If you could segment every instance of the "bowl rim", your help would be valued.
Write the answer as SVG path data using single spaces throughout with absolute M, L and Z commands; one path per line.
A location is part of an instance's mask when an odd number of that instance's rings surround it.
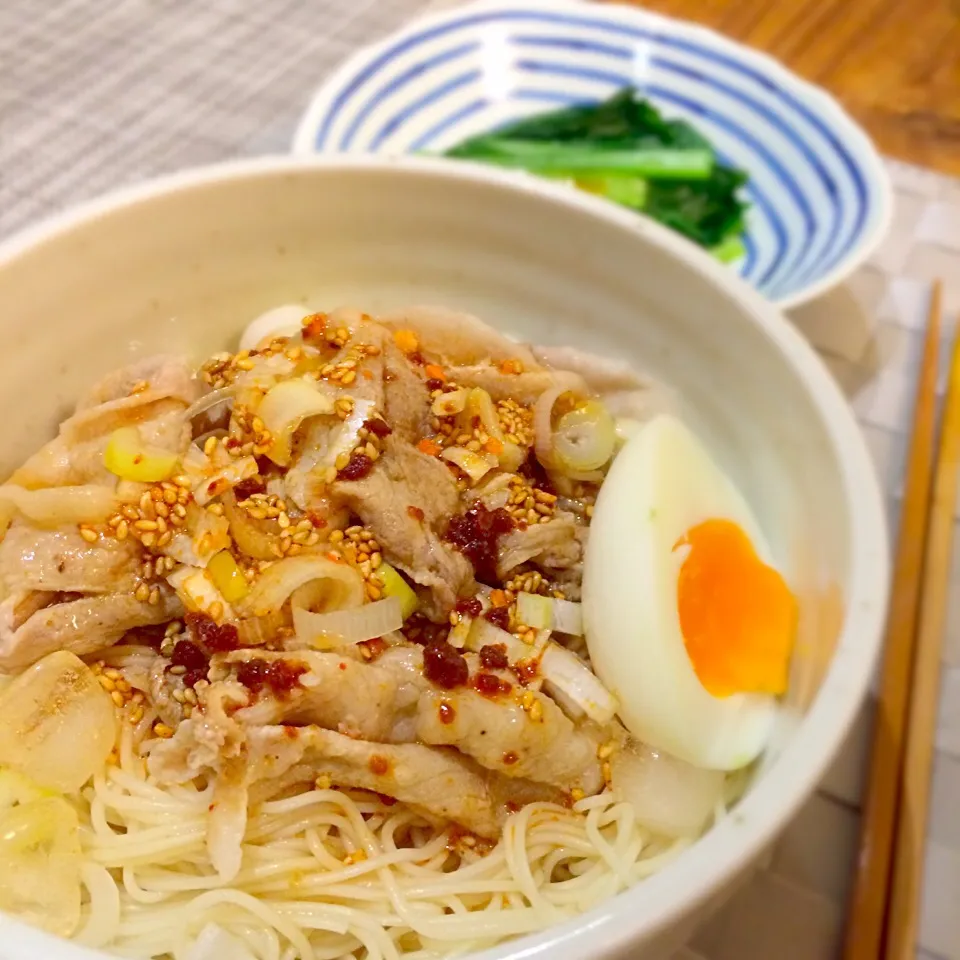
M 316 88 L 297 126 L 290 144 L 290 151 L 297 155 L 339 155 L 337 150 L 316 151 L 313 146 L 317 132 L 333 102 L 345 83 L 401 39 L 475 13 L 517 10 L 581 13 L 589 10 L 592 17 L 602 20 L 605 16 L 613 23 L 625 20 L 652 25 L 661 30 L 698 38 L 750 63 L 814 103 L 842 139 L 857 146 L 856 164 L 864 174 L 871 197 L 878 210 L 871 227 L 863 232 L 858 241 L 830 270 L 787 296 L 768 299 L 785 311 L 815 299 L 843 282 L 875 252 L 891 228 L 895 195 L 891 177 L 873 141 L 837 98 L 823 88 L 801 77 L 770 54 L 747 45 L 701 24 L 620 2 L 598 4 L 584 0 L 472 0 L 466 3 L 424 13 L 391 32 L 383 39 L 359 48 L 343 60 Z M 481 28 L 470 26 L 467 31 Z
M 306 173 L 333 176 L 394 173 L 399 179 L 435 179 L 490 187 L 568 209 L 572 215 L 598 219 L 623 232 L 657 245 L 710 283 L 717 295 L 738 302 L 745 317 L 796 372 L 830 442 L 850 516 L 850 586 L 838 645 L 819 690 L 785 748 L 731 813 L 663 870 L 572 919 L 473 955 L 476 960 L 581 960 L 603 950 L 618 956 L 644 937 L 653 937 L 692 912 L 761 855 L 816 787 L 841 744 L 865 696 L 880 647 L 886 611 L 890 571 L 884 502 L 868 449 L 849 405 L 822 361 L 796 328 L 746 283 L 706 253 L 656 222 L 644 220 L 600 199 L 542 180 L 473 164 L 450 164 L 434 158 L 359 156 L 279 156 L 237 161 L 192 169 L 124 188 L 59 214 L 0 242 L 0 274 L 19 258 L 42 249 L 44 245 L 119 213 L 162 201 L 166 197 L 235 182 L 268 180 Z M 43 932 L 0 913 L 0 931 L 8 960 L 30 960 L 39 953 L 54 960 L 104 960 L 108 955 Z

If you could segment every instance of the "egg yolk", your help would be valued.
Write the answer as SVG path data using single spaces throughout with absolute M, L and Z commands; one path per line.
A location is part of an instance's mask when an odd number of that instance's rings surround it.
M 707 691 L 718 698 L 740 693 L 782 694 L 786 690 L 789 659 L 795 633 L 796 601 L 781 575 L 758 557 L 749 538 L 737 524 L 723 519 L 710 519 L 691 528 L 674 546 L 674 550 L 686 545 L 690 549 L 680 566 L 677 587 L 679 621 L 686 649 L 698 678 Z

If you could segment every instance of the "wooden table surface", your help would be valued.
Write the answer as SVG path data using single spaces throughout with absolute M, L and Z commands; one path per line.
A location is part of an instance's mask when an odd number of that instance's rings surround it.
M 866 128 L 885 154 L 960 177 L 960 0 L 631 0 L 647 8 L 696 21 L 770 53 L 804 77 L 830 90 Z

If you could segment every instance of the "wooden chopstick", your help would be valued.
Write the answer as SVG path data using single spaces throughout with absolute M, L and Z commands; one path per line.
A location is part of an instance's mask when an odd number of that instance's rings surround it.
M 955 335 L 948 386 L 941 428 L 924 562 L 911 695 L 902 772 L 887 923 L 885 958 L 892 960 L 915 960 L 916 944 L 938 702 L 941 648 L 948 600 L 958 476 L 960 472 L 960 337 Z
M 845 935 L 843 960 L 877 960 L 881 953 L 907 717 L 909 703 L 915 633 L 929 507 L 936 414 L 936 396 L 941 318 L 941 285 L 937 281 L 932 292 L 921 369 L 919 375 L 887 629 L 880 690 L 864 802 L 858 862 Z

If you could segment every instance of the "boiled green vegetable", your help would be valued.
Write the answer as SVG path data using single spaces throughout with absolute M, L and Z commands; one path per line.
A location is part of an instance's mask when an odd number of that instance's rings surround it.
M 719 260 L 736 260 L 745 252 L 741 241 L 746 205 L 737 194 L 749 178 L 744 171 L 721 164 L 711 144 L 684 120 L 667 120 L 648 102 L 637 98 L 633 89 L 626 88 L 600 104 L 580 105 L 525 119 L 489 133 L 470 138 L 446 152 L 449 157 L 521 169 L 553 179 L 564 179 L 587 191 L 650 216 L 711 251 Z

